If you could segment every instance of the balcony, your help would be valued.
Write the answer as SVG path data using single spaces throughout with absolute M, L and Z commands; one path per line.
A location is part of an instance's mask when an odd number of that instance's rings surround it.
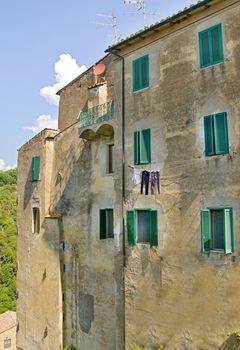
M 84 127 L 103 122 L 113 119 L 114 115 L 114 101 L 112 100 L 110 101 L 105 103 L 94 107 L 89 109 L 83 110 L 80 114 L 80 118 L 79 116 L 80 122 L 80 128 Z

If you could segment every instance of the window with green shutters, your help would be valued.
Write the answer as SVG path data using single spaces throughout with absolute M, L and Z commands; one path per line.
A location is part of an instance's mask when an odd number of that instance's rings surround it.
M 228 129 L 227 120 L 227 113 L 220 113 L 213 115 L 209 115 L 204 117 L 204 123 L 205 143 L 205 152 L 206 156 L 209 156 L 229 153 Z
M 234 243 L 233 220 L 233 212 L 232 208 L 209 208 L 201 211 L 201 224 L 202 246 L 202 252 L 209 252 L 212 250 L 224 250 L 226 254 L 232 253 L 234 250 Z
M 106 208 L 108 209 L 100 209 L 99 216 L 99 221 L 100 239 L 114 238 L 113 225 L 113 209 Z
M 158 246 L 158 214 L 157 210 L 145 209 L 136 209 L 127 211 L 127 225 L 128 241 L 129 245 L 134 245 L 137 243 L 150 243 L 151 246 Z
M 40 180 L 40 156 L 36 156 L 32 157 L 32 181 L 36 181 Z
M 149 87 L 149 55 L 145 55 L 137 59 L 132 62 L 132 78 L 133 92 L 135 92 L 145 88 Z
M 200 63 L 200 67 L 203 68 L 219 63 L 223 62 L 224 58 L 223 52 L 222 29 L 222 25 L 218 24 L 203 31 L 199 32 L 199 41 Z
M 144 130 L 134 132 L 134 164 L 146 164 L 151 163 L 151 130 L 149 129 L 142 129 Z

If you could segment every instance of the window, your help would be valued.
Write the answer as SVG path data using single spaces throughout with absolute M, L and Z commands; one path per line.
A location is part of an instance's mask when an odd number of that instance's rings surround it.
M 138 242 L 139 243 L 150 243 L 151 246 L 158 246 L 158 215 L 157 210 L 145 209 L 131 210 L 127 211 L 127 222 L 128 242 L 130 245 L 134 245 Z
M 32 159 L 32 181 L 36 181 L 40 180 L 40 156 L 34 156 Z
M 11 339 L 8 339 L 8 338 L 4 340 L 4 350 L 6 348 L 10 348 L 11 346 Z
M 145 55 L 137 59 L 132 62 L 132 70 L 133 92 L 135 92 L 145 88 L 149 87 L 149 55 Z
M 202 210 L 201 215 L 201 222 L 202 244 L 202 252 L 208 252 L 211 250 L 225 250 L 226 255 L 234 251 L 233 242 L 233 213 L 232 208 L 210 208 Z
M 221 24 L 219 24 L 214 26 L 203 31 L 199 32 L 199 39 L 200 61 L 200 67 L 202 68 L 210 66 L 219 63 L 223 62 L 224 58 L 223 52 L 222 33 L 222 28 Z
M 142 129 L 144 130 L 134 132 L 134 164 L 144 164 L 151 163 L 151 130 L 149 129 Z
M 100 239 L 114 238 L 113 227 L 113 209 L 100 209 Z
M 115 167 L 115 161 L 114 148 L 114 144 L 111 144 L 107 146 L 107 173 L 110 174 L 114 173 Z
M 39 233 L 40 231 L 40 212 L 39 208 L 33 208 L 32 214 L 33 216 L 33 233 Z
M 204 119 L 205 146 L 205 152 L 206 156 L 209 156 L 229 153 L 228 131 L 227 120 L 227 113 L 217 113 L 219 114 L 205 116 Z

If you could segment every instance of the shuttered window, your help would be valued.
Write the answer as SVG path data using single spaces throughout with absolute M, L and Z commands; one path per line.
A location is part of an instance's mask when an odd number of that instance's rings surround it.
M 132 62 L 132 76 L 133 92 L 149 87 L 149 55 L 145 55 L 137 59 Z
M 204 117 L 204 123 L 205 143 L 205 152 L 206 156 L 209 156 L 229 153 L 228 129 L 227 120 L 227 113 L 220 113 L 213 115 L 209 115 Z
M 100 209 L 99 218 L 99 227 L 100 239 L 114 238 L 113 225 L 113 209 Z
M 214 26 L 203 31 L 199 32 L 199 40 L 200 62 L 200 67 L 203 68 L 219 63 L 223 62 L 224 58 L 223 51 L 222 32 L 222 28 L 221 24 L 217 24 L 219 25 Z
M 139 243 L 150 243 L 151 246 L 158 246 L 158 214 L 156 210 L 146 209 L 136 209 L 127 211 L 127 225 L 128 241 L 129 245 L 134 245 L 138 242 Z
M 151 163 L 151 130 L 149 129 L 142 129 L 144 130 L 134 132 L 134 164 L 146 164 Z
M 202 252 L 210 252 L 210 250 L 224 250 L 226 254 L 232 253 L 234 249 L 234 245 L 233 220 L 233 212 L 232 208 L 215 208 L 211 209 L 206 209 L 202 210 L 201 215 L 201 223 L 202 245 Z
M 39 208 L 33 208 L 32 212 L 33 226 L 32 224 L 33 233 L 39 233 L 40 231 L 40 212 Z
M 32 159 L 32 181 L 36 181 L 40 180 L 40 156 L 34 156 Z

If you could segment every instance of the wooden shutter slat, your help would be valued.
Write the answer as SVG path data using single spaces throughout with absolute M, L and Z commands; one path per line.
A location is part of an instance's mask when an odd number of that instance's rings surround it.
M 140 132 L 136 131 L 134 133 L 134 164 L 139 164 L 139 133 Z
M 128 210 L 127 213 L 127 227 L 128 241 L 129 245 L 135 245 L 136 243 L 136 215 L 134 210 Z
M 214 149 L 213 132 L 213 125 L 212 116 L 210 115 L 204 117 L 204 126 L 205 144 L 205 152 L 206 156 L 209 156 L 214 155 Z
M 34 156 L 32 159 L 32 181 L 36 181 L 40 180 L 40 156 Z
M 132 75 L 133 91 L 137 91 L 137 90 L 141 89 L 141 78 L 140 74 L 141 70 L 141 64 L 140 59 L 137 59 L 133 61 L 132 66 Z
M 201 211 L 201 227 L 202 245 L 202 251 L 204 252 L 208 252 L 210 251 L 211 243 L 211 235 L 210 216 L 210 210 L 206 209 Z
M 100 239 L 106 239 L 106 209 L 100 209 L 99 215 L 99 219 L 100 235 Z
M 208 65 L 211 63 L 210 46 L 209 33 L 208 31 L 204 31 L 199 33 L 199 41 L 200 59 L 200 66 L 203 67 Z
M 149 87 L 149 57 L 148 55 L 141 57 L 141 88 L 145 88 Z
M 222 31 L 221 24 L 220 24 L 211 29 L 210 33 L 211 41 L 212 60 L 212 63 L 217 63 L 222 61 L 223 57 L 222 37 Z
M 233 249 L 233 232 L 232 221 L 233 223 L 232 216 L 232 209 L 230 208 L 226 208 L 228 209 L 224 209 L 224 234 L 225 252 L 227 254 L 232 253 Z
M 149 129 L 145 129 L 140 131 L 139 143 L 140 153 L 140 164 L 147 164 L 151 162 L 151 130 Z
M 151 222 L 150 239 L 150 245 L 153 246 L 158 246 L 158 214 L 157 210 L 152 210 L 151 212 L 150 210 Z
M 213 116 L 214 134 L 215 152 L 216 156 L 218 154 L 225 154 L 229 152 L 228 137 L 227 117 L 226 113 L 220 113 Z

